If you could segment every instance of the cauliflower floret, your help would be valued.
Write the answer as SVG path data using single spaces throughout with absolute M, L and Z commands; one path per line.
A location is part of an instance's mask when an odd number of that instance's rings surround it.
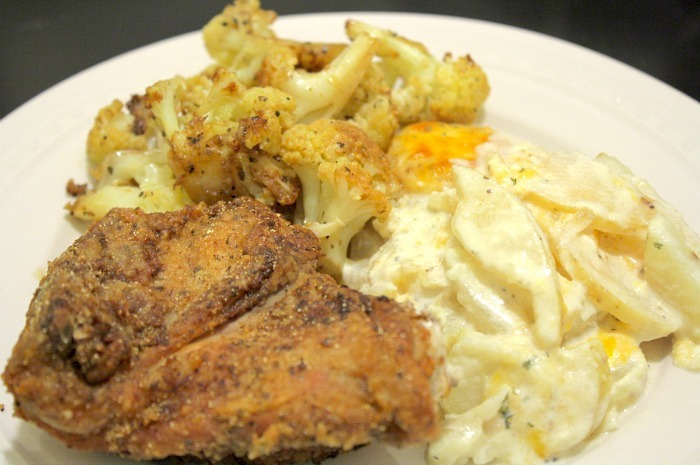
M 390 88 L 386 85 L 383 70 L 375 63 L 371 63 L 360 83 L 341 111 L 334 117 L 346 120 L 354 124 L 364 131 L 382 150 L 386 151 L 399 127 L 398 116 L 391 103 Z
M 87 151 L 94 188 L 88 189 L 87 184 L 77 191 L 68 190 L 71 195 L 76 195 L 77 199 L 66 207 L 75 217 L 90 221 L 99 219 L 113 206 L 137 206 L 148 212 L 178 209 L 192 201 L 181 187 L 175 186 L 175 180 L 172 170 L 168 165 L 166 155 L 169 148 L 164 135 L 176 131 L 191 117 L 194 108 L 200 106 L 205 90 L 211 86 L 211 78 L 206 71 L 188 79 L 178 78 L 157 83 L 147 89 L 145 95 L 135 95 L 125 104 L 117 99 L 100 111 L 88 135 Z
M 213 84 L 208 95 L 203 101 L 199 110 L 183 128 L 173 131 L 169 139 L 171 145 L 168 160 L 177 180 L 196 203 L 201 201 L 209 203 L 240 196 L 251 196 L 269 205 L 292 205 L 296 200 L 300 188 L 294 172 L 277 159 L 283 132 L 293 123 L 294 99 L 278 89 L 254 87 L 248 89 L 240 82 L 235 74 L 220 68 L 213 78 Z M 165 113 L 173 113 L 172 109 Z
M 346 48 L 346 44 L 302 42 L 278 38 L 271 27 L 277 17 L 275 11 L 261 10 L 259 0 L 237 0 L 234 4 L 226 6 L 222 13 L 211 19 L 203 29 L 203 36 L 206 48 L 211 57 L 220 65 L 236 73 L 243 84 L 247 86 L 261 85 L 258 74 L 268 53 L 278 52 L 282 49 L 296 56 L 298 68 L 311 72 L 321 71 L 339 54 Z
M 182 113 L 177 95 L 180 90 L 184 87 L 184 80 L 178 76 L 174 78 L 157 82 L 148 88 L 146 92 L 146 97 L 155 119 L 157 125 L 162 131 L 162 135 L 168 140 L 173 134 L 181 128 L 180 117 Z
M 297 203 L 300 210 L 295 222 L 303 224 L 315 232 L 320 239 L 325 256 L 321 261 L 322 269 L 339 279 L 343 263 L 347 260 L 348 247 L 352 238 L 374 218 L 381 222 L 387 218 L 391 208 L 391 199 L 398 195 L 399 185 L 392 172 L 385 154 L 366 134 L 350 123 L 337 120 L 322 119 L 307 125 L 298 123 L 283 134 L 281 157 L 298 175 L 302 186 L 302 201 Z
M 351 98 L 363 79 L 374 58 L 376 49 L 375 40 L 366 35 L 350 44 L 325 44 L 300 42 L 278 38 L 271 27 L 277 15 L 271 11 L 261 10 L 259 0 L 238 0 L 210 21 L 203 30 L 205 43 L 208 51 L 218 64 L 237 74 L 241 83 L 247 86 L 273 87 L 281 90 L 294 97 L 297 104 L 295 115 L 297 122 L 308 123 L 316 119 L 335 117 Z
M 264 60 L 257 77 L 258 83 L 263 86 L 271 86 L 279 89 L 294 97 L 297 103 L 295 114 L 297 123 L 309 123 L 317 119 L 333 118 L 342 110 L 362 81 L 375 56 L 376 41 L 369 36 L 363 35 L 344 48 L 332 61 L 319 71 L 310 71 L 299 67 L 298 51 L 292 46 L 278 47 L 269 51 Z
M 96 123 L 93 138 L 100 139 L 99 132 L 111 131 L 101 157 L 93 157 L 97 163 L 92 169 L 96 187 L 77 194 L 79 199 L 67 207 L 75 217 L 87 220 L 99 219 L 111 206 L 141 206 L 146 212 L 180 208 L 190 202 L 213 202 L 240 196 L 251 196 L 273 207 L 294 205 L 301 188 L 294 171 L 278 159 L 283 132 L 294 123 L 295 99 L 279 90 L 269 87 L 246 88 L 233 73 L 221 68 L 210 68 L 191 78 L 178 77 L 158 82 L 149 87 L 132 114 L 124 112 L 119 101 L 103 110 Z M 131 144 L 133 128 L 142 119 L 148 130 Z
M 170 139 L 175 131 L 181 130 L 198 112 L 204 101 L 210 94 L 216 72 L 216 67 L 206 69 L 201 73 L 187 79 L 179 76 L 170 79 L 159 81 L 148 87 L 144 97 L 144 102 L 151 112 L 154 123 L 160 132 L 159 136 Z
M 241 82 L 248 86 L 253 85 L 255 76 L 258 71 L 267 52 L 279 44 L 274 33 L 270 28 L 277 16 L 274 11 L 261 10 L 259 0 L 238 0 L 234 4 L 226 6 L 221 14 L 215 16 L 203 27 L 203 39 L 208 53 L 221 65 L 236 72 Z
M 159 212 L 177 210 L 193 202 L 181 187 L 175 185 L 175 178 L 167 163 L 166 148 L 141 151 L 119 151 L 109 154 L 100 165 L 99 179 L 95 189 L 78 196 L 77 200 L 66 207 L 73 216 L 82 220 L 92 221 L 101 219 L 112 207 L 121 207 L 140 208 L 147 212 Z
M 352 40 L 365 35 L 377 39 L 379 43 L 378 54 L 381 58 L 380 65 L 386 74 L 388 83 L 392 88 L 392 102 L 399 116 L 400 124 L 407 124 L 422 120 L 435 120 L 448 122 L 469 123 L 473 122 L 490 91 L 486 73 L 468 56 L 456 57 L 447 53 L 441 61 L 432 56 L 424 45 L 402 37 L 388 30 L 382 29 L 351 19 L 346 25 L 346 32 Z
M 141 188 L 145 173 L 133 173 L 129 178 L 110 175 L 116 160 L 136 159 L 139 153 L 145 158 L 133 166 L 149 167 L 153 153 L 166 154 L 167 173 L 157 178 L 184 200 L 209 203 L 239 196 L 251 196 L 277 209 L 298 206 L 297 198 L 305 186 L 303 208 L 309 225 L 324 237 L 330 270 L 346 259 L 349 240 L 372 218 L 382 219 L 388 210 L 390 199 L 398 185 L 383 153 L 400 125 L 422 118 L 470 122 L 489 90 L 481 69 L 467 58 L 453 60 L 449 55 L 440 63 L 421 45 L 396 36 L 387 31 L 352 21 L 346 25 L 350 44 L 307 43 L 277 38 L 271 27 L 277 14 L 260 9 L 260 0 L 237 0 L 203 27 L 205 46 L 216 62 L 192 78 L 177 77 L 155 83 L 125 111 L 124 105 L 117 101 L 100 112 L 88 140 L 88 150 L 98 191 L 114 187 Z M 332 201 L 325 198 L 325 192 L 334 192 Z M 74 213 L 88 209 L 72 207 Z
M 151 132 L 147 126 L 148 120 L 141 117 L 139 113 L 135 114 L 127 109 L 137 107 L 133 105 L 125 105 L 121 100 L 114 100 L 111 104 L 101 109 L 95 119 L 93 126 L 88 134 L 87 143 L 87 150 L 88 160 L 94 165 L 99 165 L 109 155 L 119 150 L 146 150 L 149 146 L 149 139 Z M 131 102 L 136 102 L 140 98 L 134 97 Z

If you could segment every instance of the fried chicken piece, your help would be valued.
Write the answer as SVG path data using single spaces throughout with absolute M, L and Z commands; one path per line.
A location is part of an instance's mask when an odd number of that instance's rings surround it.
M 15 415 L 34 422 L 74 448 L 110 452 L 138 460 L 185 457 L 211 462 L 271 464 L 323 459 L 379 439 L 400 445 L 427 441 L 437 434 L 437 413 L 431 393 L 431 378 L 438 362 L 431 356 L 431 338 L 422 318 L 406 307 L 385 298 L 369 297 L 337 284 L 330 276 L 316 272 L 320 251 L 315 235 L 300 226 L 291 225 L 258 201 L 241 198 L 229 203 L 190 206 L 179 212 L 146 214 L 138 210 L 114 209 L 101 221 L 96 223 L 63 254 L 52 262 L 30 305 L 26 324 L 2 378 L 15 398 Z

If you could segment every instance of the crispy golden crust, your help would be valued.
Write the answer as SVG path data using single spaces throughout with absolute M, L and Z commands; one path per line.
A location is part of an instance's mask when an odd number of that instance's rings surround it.
M 214 461 L 276 463 L 321 459 L 380 438 L 399 444 L 426 441 L 437 433 L 436 411 L 429 389 L 435 361 L 430 357 L 430 338 L 420 318 L 406 308 L 386 299 L 369 297 L 336 284 L 330 277 L 316 272 L 319 250 L 315 235 L 300 227 L 292 226 L 258 202 L 244 198 L 231 203 L 189 207 L 180 212 L 148 215 L 133 210 L 114 210 L 92 228 L 51 265 L 30 306 L 25 327 L 2 378 L 16 398 L 16 415 L 37 423 L 75 448 L 112 452 L 138 459 L 156 459 L 171 456 L 190 456 Z

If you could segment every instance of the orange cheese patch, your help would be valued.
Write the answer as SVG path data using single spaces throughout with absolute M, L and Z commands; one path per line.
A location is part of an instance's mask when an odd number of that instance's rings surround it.
M 397 176 L 409 192 L 427 192 L 444 189 L 450 183 L 451 175 L 452 160 L 457 159 L 472 161 L 476 158 L 475 148 L 488 140 L 493 131 L 487 127 L 480 127 L 437 122 L 420 122 L 405 127 L 395 136 L 388 151 L 389 156 L 393 161 Z

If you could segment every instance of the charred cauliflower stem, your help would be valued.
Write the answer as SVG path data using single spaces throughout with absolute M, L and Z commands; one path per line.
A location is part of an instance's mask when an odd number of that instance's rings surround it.
M 99 111 L 86 142 L 92 185 L 78 186 L 71 179 L 69 191 L 78 197 L 66 208 L 76 217 L 89 221 L 99 219 L 115 206 L 140 208 L 147 212 L 175 210 L 194 202 L 210 203 L 242 196 L 251 196 L 313 230 L 320 238 L 325 255 L 324 268 L 337 277 L 353 237 L 385 219 L 401 189 L 385 153 L 397 131 L 406 124 L 421 120 L 469 123 L 475 119 L 490 90 L 485 73 L 470 57 L 435 59 L 424 46 L 383 29 L 351 20 L 345 24 L 349 43 L 302 42 L 277 37 L 272 27 L 277 14 L 262 9 L 258 0 L 240 0 L 228 6 L 203 27 L 204 44 L 213 62 L 196 76 L 160 80 L 126 103 L 117 100 Z

